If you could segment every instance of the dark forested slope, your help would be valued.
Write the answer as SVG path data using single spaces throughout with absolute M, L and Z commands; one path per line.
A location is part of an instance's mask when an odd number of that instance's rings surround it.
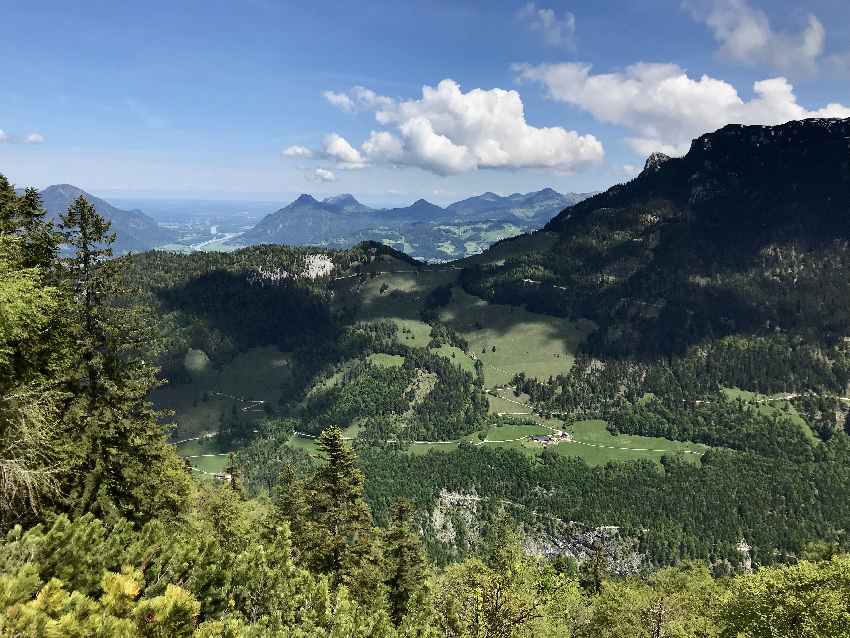
M 592 345 L 595 352 L 624 355 L 684 352 L 688 347 L 722 335 L 791 333 L 829 347 L 850 333 L 850 120 L 817 120 L 793 122 L 779 126 L 729 126 L 696 139 L 687 155 L 677 159 L 654 156 L 640 176 L 563 211 L 544 230 L 558 234 L 553 248 L 516 254 L 503 262 L 469 268 L 464 280 L 467 290 L 491 299 L 517 303 L 557 315 L 591 317 L 600 327 Z

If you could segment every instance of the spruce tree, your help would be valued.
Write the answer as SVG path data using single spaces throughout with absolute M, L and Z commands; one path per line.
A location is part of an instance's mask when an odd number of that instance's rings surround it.
M 230 451 L 228 458 L 228 464 L 225 470 L 226 473 L 229 477 L 229 488 L 241 496 L 242 492 L 240 476 L 240 471 L 236 461 L 234 453 Z
M 384 534 L 385 559 L 387 564 L 387 577 L 386 582 L 390 607 L 390 615 L 396 625 L 400 624 L 407 610 L 409 601 L 424 588 L 427 571 L 427 564 L 420 537 L 412 525 L 413 506 L 409 501 L 401 499 L 392 507 L 391 524 Z
M 189 480 L 172 447 L 166 443 L 164 430 L 148 398 L 149 392 L 158 385 L 157 368 L 142 357 L 154 336 L 146 327 L 141 311 L 125 302 L 130 293 L 123 288 L 115 262 L 109 259 L 115 235 L 109 232 L 110 225 L 84 197 L 79 197 L 61 218 L 61 228 L 65 243 L 74 253 L 63 261 L 65 283 L 74 298 L 73 333 L 78 360 L 77 372 L 69 381 L 69 388 L 74 399 L 67 412 L 76 429 L 77 466 L 68 489 L 71 499 L 70 505 L 77 514 L 90 511 L 103 515 L 121 515 L 133 520 L 144 520 L 152 516 L 178 512 L 185 500 Z
M 53 275 L 58 236 L 45 221 L 37 194 L 31 190 L 19 197 L 6 178 L 0 175 L 0 495 L 0 532 L 17 523 L 26 523 L 37 518 L 43 509 L 50 507 L 58 494 L 59 480 L 68 470 L 63 434 L 59 418 L 66 396 L 60 385 L 71 364 L 71 346 L 65 324 L 70 300 L 55 283 Z
M 372 525 L 371 513 L 364 497 L 364 475 L 357 466 L 354 451 L 346 444 L 338 427 L 331 427 L 321 433 L 318 443 L 325 461 L 306 482 L 294 481 L 280 504 L 287 510 L 295 543 L 301 550 L 302 561 L 312 570 L 329 575 L 334 582 L 345 584 L 362 600 L 376 597 L 382 585 L 383 573 L 380 546 Z

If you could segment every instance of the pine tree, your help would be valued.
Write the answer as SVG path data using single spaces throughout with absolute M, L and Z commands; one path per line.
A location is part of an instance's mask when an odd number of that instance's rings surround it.
M 608 572 L 608 567 L 603 542 L 598 539 L 593 542 L 592 549 L 592 553 L 589 559 L 583 563 L 580 568 L 580 581 L 583 587 L 589 592 L 593 594 L 598 594 L 602 589 L 603 584 Z
M 109 260 L 115 235 L 109 232 L 110 225 L 84 197 L 79 197 L 61 218 L 64 241 L 75 253 L 63 261 L 65 282 L 75 300 L 73 321 L 79 372 L 69 380 L 69 389 L 75 398 L 67 413 L 77 429 L 76 449 L 78 458 L 73 480 L 68 487 L 74 511 L 78 514 L 90 511 L 104 515 L 120 515 L 136 520 L 178 511 L 185 501 L 189 480 L 172 447 L 167 444 L 164 431 L 148 398 L 149 392 L 158 385 L 157 369 L 142 358 L 142 353 L 155 336 L 146 328 L 140 311 L 122 302 L 130 293 L 123 288 L 114 261 Z
M 357 466 L 354 452 L 344 441 L 339 427 L 331 427 L 322 432 L 318 441 L 325 462 L 303 485 L 303 497 L 298 493 L 301 487 L 296 480 L 294 486 L 295 491 L 289 498 L 291 526 L 296 545 L 302 548 L 302 560 L 314 571 L 330 575 L 333 581 L 349 586 L 354 594 L 362 599 L 373 598 L 378 594 L 383 580 L 382 559 L 369 508 L 364 498 L 364 475 Z
M 413 527 L 412 515 L 413 507 L 409 501 L 402 499 L 395 504 L 392 510 L 391 525 L 384 535 L 385 558 L 387 563 L 387 577 L 386 582 L 390 607 L 390 615 L 396 625 L 400 624 L 406 612 L 410 600 L 424 587 L 427 573 L 427 564 L 420 537 Z

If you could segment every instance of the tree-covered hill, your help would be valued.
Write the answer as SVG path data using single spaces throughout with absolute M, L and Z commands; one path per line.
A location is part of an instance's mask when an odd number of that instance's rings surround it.
M 686 157 L 674 159 L 654 158 L 637 178 L 564 210 L 544 230 L 557 234 L 557 242 L 541 251 L 516 253 L 501 263 L 485 263 L 467 270 L 464 281 L 467 290 L 490 299 L 521 304 L 556 315 L 592 318 L 600 327 L 593 341 L 593 353 L 622 356 L 682 353 L 692 346 L 723 336 L 744 334 L 796 336 L 830 349 L 850 333 L 850 171 L 848 167 L 848 120 L 807 120 L 778 126 L 729 126 L 696 139 Z

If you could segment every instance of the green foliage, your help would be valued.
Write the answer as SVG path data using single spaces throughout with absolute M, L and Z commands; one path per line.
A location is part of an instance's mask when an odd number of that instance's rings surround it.
M 296 479 L 291 469 L 287 471 L 286 482 L 279 485 L 277 499 L 282 518 L 290 525 L 297 545 L 301 550 L 303 563 L 316 572 L 327 575 L 335 582 L 347 586 L 359 597 L 375 596 L 380 592 L 383 566 L 376 532 L 373 528 L 370 510 L 364 498 L 364 476 L 357 466 L 353 450 L 344 443 L 340 429 L 333 427 L 323 431 L 319 439 L 319 446 L 325 461 L 308 479 Z
M 305 431 L 317 434 L 328 425 L 335 424 L 345 427 L 360 419 L 372 417 L 382 417 L 391 414 L 401 414 L 407 410 L 411 399 L 409 389 L 415 378 L 415 370 L 408 367 L 387 367 L 364 362 L 356 365 L 347 371 L 341 382 L 324 391 L 310 397 L 303 417 L 307 420 Z
M 401 500 L 394 505 L 391 514 L 391 523 L 384 535 L 385 556 L 387 573 L 386 586 L 391 618 L 397 625 L 402 622 L 410 606 L 424 589 L 428 573 L 427 565 L 419 535 L 415 532 L 412 519 L 413 507 L 411 503 L 405 500 Z
M 125 294 L 114 263 L 104 259 L 111 255 L 109 225 L 81 196 L 61 219 L 64 242 L 74 249 L 74 254 L 62 263 L 67 282 L 77 303 L 72 306 L 78 375 L 70 381 L 74 399 L 66 410 L 79 434 L 79 457 L 66 490 L 72 495 L 74 511 L 79 514 L 90 511 L 142 520 L 167 512 L 177 513 L 185 504 L 187 479 L 182 465 L 165 439 L 165 433 L 147 395 L 157 384 L 157 369 L 142 358 L 141 344 L 150 339 L 141 310 L 120 306 L 120 297 Z
M 669 565 L 685 559 L 739 563 L 741 557 L 736 548 L 742 537 L 753 547 L 753 559 L 760 564 L 769 564 L 798 554 L 808 542 L 822 538 L 837 539 L 846 548 L 845 522 L 850 519 L 850 507 L 843 495 L 850 489 L 850 440 L 839 433 L 828 443 L 818 447 L 811 458 L 802 455 L 795 460 L 726 450 L 709 450 L 698 465 L 665 457 L 660 467 L 650 462 L 621 463 L 590 467 L 579 458 L 569 457 L 549 448 L 538 458 L 507 448 L 461 444 L 456 451 L 415 456 L 388 450 L 361 450 L 361 462 L 367 476 L 366 493 L 378 520 L 386 520 L 388 504 L 401 497 L 409 499 L 422 511 L 432 512 L 441 489 L 518 504 L 510 510 L 513 519 L 535 525 L 539 516 L 546 515 L 565 521 L 580 521 L 591 526 L 604 526 L 615 520 L 624 535 L 639 539 L 648 560 L 655 565 Z
M 491 568 L 475 558 L 447 568 L 438 578 L 435 604 L 441 635 L 461 638 L 483 636 L 495 638 L 572 635 L 581 612 L 582 598 L 575 581 L 558 574 L 544 561 L 523 555 L 514 538 L 504 538 L 505 546 L 500 553 L 498 562 Z
M 735 579 L 724 600 L 720 616 L 726 628 L 724 636 L 751 636 L 755 638 L 785 636 L 790 638 L 843 637 L 850 636 L 850 562 L 846 556 L 834 558 L 829 562 L 811 563 L 805 561 L 788 568 L 767 568 L 749 577 Z

